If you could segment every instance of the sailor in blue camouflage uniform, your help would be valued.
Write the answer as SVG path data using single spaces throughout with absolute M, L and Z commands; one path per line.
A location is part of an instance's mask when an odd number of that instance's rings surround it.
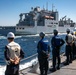
M 49 41 L 45 38 L 44 37 L 45 35 L 42 31 L 39 35 L 41 39 L 40 40 L 38 43 L 37 47 L 38 57 L 39 64 L 40 68 L 40 75 L 47 75 L 48 69 L 48 59 L 50 55 L 50 50 Z
M 53 36 L 51 41 L 52 49 L 52 53 L 53 59 L 52 60 L 53 68 L 49 70 L 53 72 L 57 70 L 56 69 L 60 69 L 60 61 L 61 63 L 60 58 L 60 47 L 64 44 L 64 40 L 58 35 L 58 31 L 55 29 L 54 31 L 53 29 L 54 36 Z M 55 64 L 58 63 L 57 65 Z M 57 67 L 58 68 L 56 68 L 56 67 Z

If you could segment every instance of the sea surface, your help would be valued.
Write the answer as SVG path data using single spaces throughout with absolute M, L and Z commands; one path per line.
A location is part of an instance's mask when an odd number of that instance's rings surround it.
M 25 54 L 25 57 L 22 61 L 21 59 L 20 70 L 28 67 L 35 64 L 36 62 L 37 64 L 37 44 L 40 39 L 38 35 L 28 35 L 26 36 L 16 36 L 15 41 L 16 42 L 20 44 L 22 49 L 23 49 L 23 50 Z M 4 50 L 5 47 L 8 43 L 7 38 L 4 36 L 0 36 L 0 75 L 4 75 L 4 74 L 6 67 L 6 63 L 4 57 L 4 52 L 5 48 Z M 51 43 L 50 45 L 51 41 L 52 35 L 46 35 L 46 37 L 49 41 L 50 47 L 52 51 L 51 45 Z M 64 52 L 65 52 L 65 44 L 64 44 L 61 49 L 61 53 Z M 64 39 L 65 38 L 65 34 L 60 34 L 60 37 Z M 52 54 L 50 51 L 50 58 L 52 58 Z

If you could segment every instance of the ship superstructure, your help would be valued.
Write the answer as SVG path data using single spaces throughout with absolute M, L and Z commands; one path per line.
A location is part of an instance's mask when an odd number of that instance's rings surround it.
M 52 33 L 53 29 L 57 29 L 59 24 L 58 20 L 59 22 L 59 16 L 58 18 L 59 14 L 58 16 L 58 11 L 50 11 L 43 9 L 41 11 L 40 7 L 35 7 L 37 8 L 31 8 L 31 11 L 28 13 L 22 13 L 19 15 L 20 17 L 19 23 L 16 25 L 16 34 L 37 34 L 41 32 L 50 33 Z
M 71 20 L 69 19 L 71 18 L 68 19 L 67 20 L 65 15 L 62 19 L 61 18 L 59 22 L 59 14 L 57 10 L 55 11 L 51 10 L 53 11 L 49 11 L 48 9 L 44 9 L 44 7 L 41 11 L 40 7 L 36 7 L 34 8 L 32 7 L 30 12 L 28 13 L 22 13 L 19 15 L 20 17 L 18 24 L 16 26 L 16 34 L 20 34 L 18 35 L 25 34 L 37 34 L 41 32 L 48 33 L 52 33 L 54 29 L 56 29 L 60 32 L 66 32 L 66 29 L 69 28 L 73 30 L 75 28 L 76 24 Z
M 67 27 L 68 28 L 71 29 L 72 32 L 75 28 L 76 26 L 76 23 L 74 22 L 72 22 L 74 21 L 69 18 L 66 17 L 68 16 L 65 16 L 60 19 L 58 28 L 59 32 L 66 32 Z

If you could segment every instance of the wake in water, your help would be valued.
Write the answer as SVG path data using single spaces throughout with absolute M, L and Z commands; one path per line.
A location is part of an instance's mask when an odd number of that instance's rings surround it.
M 37 55 L 36 53 L 35 55 L 33 55 L 22 60 L 21 61 L 20 67 L 19 70 L 25 69 L 29 67 L 33 66 L 38 62 Z M 2 66 L 1 64 L 0 66 L 0 75 L 5 75 L 6 65 Z

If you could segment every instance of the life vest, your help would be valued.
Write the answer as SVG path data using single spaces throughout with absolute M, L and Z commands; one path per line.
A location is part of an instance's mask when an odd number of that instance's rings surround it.
M 76 36 L 74 36 L 74 43 L 76 47 Z
M 7 45 L 9 56 L 12 60 L 13 59 L 17 56 L 18 58 L 20 55 L 20 45 L 14 42 L 12 42 Z
M 68 36 L 68 41 L 66 42 L 71 43 L 73 42 L 73 36 L 70 34 L 66 35 Z

